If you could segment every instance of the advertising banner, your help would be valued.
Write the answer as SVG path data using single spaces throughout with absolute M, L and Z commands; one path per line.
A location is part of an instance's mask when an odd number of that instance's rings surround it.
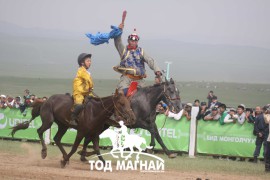
M 0 109 L 0 137 L 6 137 L 4 138 L 11 137 L 12 137 L 10 133 L 11 133 L 12 129 L 9 129 L 14 126 L 18 123 L 23 123 L 21 122 L 27 121 L 31 119 L 31 109 L 28 109 L 28 111 L 26 114 L 26 116 L 22 116 L 24 115 L 19 111 L 20 110 L 7 108 L 5 109 Z M 42 123 L 40 117 L 38 117 L 33 121 L 31 122 L 28 129 L 24 130 L 17 131 L 14 137 L 15 138 L 20 139 L 39 140 L 39 136 L 38 135 L 37 130 L 41 125 Z
M 233 124 L 231 123 L 222 125 L 218 122 L 208 121 L 199 120 L 197 128 L 197 152 L 199 153 L 212 154 L 229 155 L 233 156 L 252 157 L 255 147 L 256 136 L 253 135 L 253 124 L 248 123 L 246 122 L 242 125 L 237 123 Z M 262 147 L 261 154 L 262 154 L 263 149 Z

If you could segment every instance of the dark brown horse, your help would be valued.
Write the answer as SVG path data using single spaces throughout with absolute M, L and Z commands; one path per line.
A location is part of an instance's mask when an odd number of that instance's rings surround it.
M 69 122 L 71 115 L 71 109 L 73 104 L 73 100 L 69 95 L 65 95 L 61 94 L 51 96 L 47 101 L 43 102 L 37 102 L 33 105 L 32 116 L 31 120 L 17 125 L 13 128 L 12 135 L 14 135 L 17 130 L 24 129 L 28 128 L 30 122 L 40 115 L 42 121 L 42 125 L 37 131 L 41 140 L 42 146 L 41 155 L 43 159 L 47 157 L 47 148 L 44 142 L 43 137 L 43 133 L 52 126 L 54 121 L 58 126 L 58 130 L 54 138 L 56 144 L 59 148 L 63 155 L 63 159 L 61 162 L 61 166 L 64 167 L 69 160 L 71 156 L 75 153 L 82 139 L 85 137 L 84 144 L 88 145 L 92 140 L 93 144 L 94 152 L 98 155 L 101 161 L 105 162 L 102 156 L 100 156 L 99 143 L 99 136 L 105 127 L 104 126 L 106 120 L 107 120 L 114 114 L 123 118 L 127 120 L 127 124 L 135 124 L 135 116 L 131 108 L 130 103 L 125 96 L 120 93 L 116 90 L 115 95 L 110 96 L 102 98 L 91 98 L 85 105 L 84 109 L 79 116 L 79 122 L 77 127 L 70 126 Z M 69 154 L 67 154 L 61 143 L 61 139 L 66 132 L 69 127 L 77 129 L 77 133 L 75 141 Z

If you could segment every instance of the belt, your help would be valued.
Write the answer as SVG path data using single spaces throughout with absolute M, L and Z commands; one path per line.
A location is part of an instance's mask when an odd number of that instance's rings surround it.
M 130 74 L 126 74 L 124 75 L 131 79 L 136 80 L 140 80 L 147 77 L 145 76 L 147 75 L 139 76 L 135 76 Z

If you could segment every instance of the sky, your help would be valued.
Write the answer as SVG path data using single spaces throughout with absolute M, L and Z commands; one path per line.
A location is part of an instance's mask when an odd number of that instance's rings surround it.
M 179 41 L 206 44 L 222 44 L 248 46 L 259 47 L 270 49 L 270 9 L 270 0 L 165 0 L 132 0 L 68 0 L 0 0 L 0 21 L 14 24 L 26 28 L 40 28 L 44 29 L 83 33 L 89 32 L 108 31 L 111 25 L 117 25 L 121 22 L 121 18 L 123 10 L 127 10 L 127 16 L 125 24 L 125 33 L 132 33 L 135 27 L 141 39 L 171 39 Z

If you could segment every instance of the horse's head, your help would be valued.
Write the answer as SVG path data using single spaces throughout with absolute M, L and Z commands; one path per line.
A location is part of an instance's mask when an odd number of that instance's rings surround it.
M 182 106 L 180 97 L 180 93 L 178 89 L 176 87 L 173 79 L 171 78 L 169 82 L 166 78 L 166 82 L 164 83 L 164 87 L 163 92 L 164 96 L 162 100 L 166 103 L 171 111 L 175 111 L 177 114 L 182 108 Z
M 125 124 L 131 125 L 135 124 L 136 117 L 135 116 L 131 108 L 131 106 L 130 102 L 125 96 L 123 93 L 119 93 L 117 89 L 116 89 L 114 97 L 114 104 L 115 108 L 114 112 L 118 120 L 122 120 L 126 123 Z M 122 119 L 119 119 L 120 118 Z

